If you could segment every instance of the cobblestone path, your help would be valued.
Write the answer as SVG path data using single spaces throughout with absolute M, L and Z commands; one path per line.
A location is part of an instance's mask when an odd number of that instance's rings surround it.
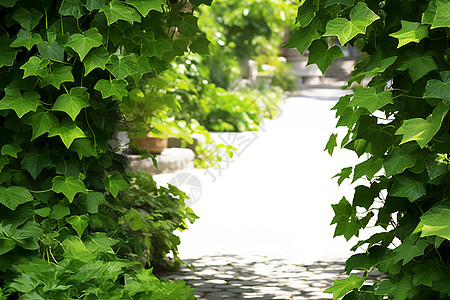
M 238 255 L 209 255 L 196 259 L 187 259 L 183 261 L 196 269 L 192 270 L 185 266 L 175 271 L 167 271 L 158 275 L 163 278 L 175 281 L 179 279 L 185 280 L 191 287 L 195 288 L 194 292 L 197 298 L 209 300 L 220 299 L 332 299 L 332 295 L 322 291 L 331 286 L 334 279 L 347 277 L 343 274 L 345 264 L 344 260 L 319 261 L 307 264 L 297 263 L 288 260 L 255 255 L 242 257 Z

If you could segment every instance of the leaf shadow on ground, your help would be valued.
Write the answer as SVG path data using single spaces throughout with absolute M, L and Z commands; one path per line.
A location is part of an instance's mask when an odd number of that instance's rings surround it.
M 196 270 L 190 270 L 186 265 L 178 270 L 163 271 L 155 274 L 159 277 L 174 281 L 181 279 L 186 281 L 191 287 L 195 288 L 194 292 L 197 298 L 209 300 L 220 299 L 332 299 L 332 295 L 322 293 L 325 289 L 333 285 L 333 280 L 348 277 L 344 274 L 345 260 L 318 261 L 310 264 L 294 263 L 285 259 L 273 258 L 255 255 L 250 257 L 245 257 L 238 255 L 210 255 L 195 259 L 184 259 L 185 264 L 194 266 Z

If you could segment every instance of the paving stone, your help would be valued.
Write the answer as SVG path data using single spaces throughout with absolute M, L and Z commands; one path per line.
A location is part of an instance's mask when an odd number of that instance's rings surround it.
M 218 279 L 210 279 L 212 280 L 208 280 L 204 281 L 207 283 L 214 284 L 218 285 L 216 284 L 224 285 L 228 283 L 224 280 Z
M 187 268 L 168 272 L 161 276 L 174 281 L 178 278 L 183 279 L 192 287 L 197 298 L 209 300 L 220 299 L 318 299 L 332 299 L 332 295 L 322 293 L 325 289 L 332 285 L 333 280 L 341 277 L 345 266 L 335 260 L 316 262 L 312 264 L 296 264 L 290 263 L 286 260 L 276 259 L 271 259 L 261 256 L 254 256 L 242 257 L 234 255 L 208 256 L 197 259 L 187 260 L 186 263 L 196 266 L 195 271 Z M 376 278 L 385 275 L 377 273 L 372 278 Z

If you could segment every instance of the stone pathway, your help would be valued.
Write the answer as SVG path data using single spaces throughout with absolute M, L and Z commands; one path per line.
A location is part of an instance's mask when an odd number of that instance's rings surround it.
M 247 256 L 233 255 L 206 255 L 198 259 L 187 259 L 183 261 L 188 265 L 192 265 L 195 269 L 191 270 L 187 266 L 175 271 L 166 271 L 157 275 L 164 278 L 175 281 L 179 279 L 185 280 L 191 287 L 195 288 L 194 292 L 197 298 L 209 300 L 218 299 L 332 299 L 332 295 L 322 292 L 333 284 L 333 280 L 341 277 L 344 270 L 345 260 L 318 261 L 310 264 L 297 263 L 280 258 L 267 257 L 258 255 Z
M 279 107 L 283 113 L 278 120 L 265 120 L 260 132 L 242 133 L 231 133 L 217 138 L 229 138 L 231 144 L 236 145 L 238 149 L 231 161 L 224 159 L 222 168 L 203 170 L 195 169 L 187 172 L 201 181 L 201 195 L 191 208 L 201 217 L 185 231 L 180 234 L 181 243 L 179 249 L 182 260 L 195 267 L 194 272 L 185 266 L 181 270 L 160 274 L 170 280 L 183 279 L 194 288 L 197 299 L 332 299 L 332 294 L 322 292 L 333 284 L 334 279 L 348 277 L 343 273 L 345 258 L 352 256 L 349 250 L 356 242 L 355 238 L 347 242 L 342 236 L 333 240 L 334 226 L 329 225 L 334 215 L 331 204 L 339 202 L 343 195 L 352 200 L 354 189 L 347 183 L 337 187 L 336 180 L 331 178 L 344 167 L 357 164 L 358 158 L 349 151 L 336 149 L 332 158 L 323 150 L 330 134 L 338 132 L 342 138 L 346 133 L 343 128 L 336 129 L 334 114 L 330 109 L 345 91 L 335 88 L 313 88 L 301 90 Z M 174 174 L 155 175 L 155 180 L 161 185 L 172 180 Z M 361 239 L 370 237 L 361 232 Z M 189 193 L 189 185 L 185 191 Z

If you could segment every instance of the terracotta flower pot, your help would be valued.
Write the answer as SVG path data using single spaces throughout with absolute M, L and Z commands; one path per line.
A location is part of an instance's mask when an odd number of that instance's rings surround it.
M 161 153 L 168 145 L 168 138 L 161 138 L 148 136 L 145 138 L 135 138 L 136 143 L 139 145 L 140 149 L 147 149 L 150 153 L 155 154 L 161 154 Z

